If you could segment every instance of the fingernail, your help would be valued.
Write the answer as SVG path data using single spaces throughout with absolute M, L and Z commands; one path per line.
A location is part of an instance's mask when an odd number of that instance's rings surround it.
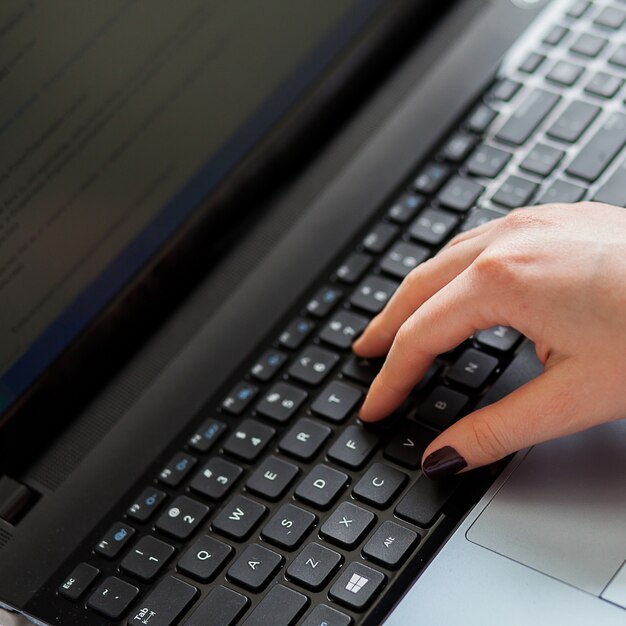
M 439 479 L 454 474 L 467 467 L 467 463 L 463 457 L 459 455 L 457 451 L 452 446 L 445 446 L 440 449 L 430 454 L 423 462 L 422 470 L 427 477 L 433 479 Z

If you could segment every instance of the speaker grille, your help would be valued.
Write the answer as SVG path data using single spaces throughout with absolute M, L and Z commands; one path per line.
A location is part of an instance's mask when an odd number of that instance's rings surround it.
M 12 537 L 12 534 L 8 531 L 0 527 L 0 550 L 2 550 L 4 546 L 6 546 Z

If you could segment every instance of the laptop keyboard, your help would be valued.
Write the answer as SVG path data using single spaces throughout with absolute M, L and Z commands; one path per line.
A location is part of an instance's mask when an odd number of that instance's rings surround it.
M 437 433 L 472 410 L 487 395 L 492 400 L 509 390 L 506 371 L 512 371 L 528 346 L 517 331 L 503 326 L 481 331 L 458 348 L 438 358 L 405 405 L 389 419 L 367 428 L 357 420 L 356 411 L 381 363 L 358 359 L 350 351 L 351 343 L 387 302 L 403 278 L 453 236 L 523 205 L 591 199 L 626 206 L 626 108 L 623 101 L 626 72 L 626 2 L 575 1 L 539 29 L 503 65 L 500 76 L 426 162 L 321 281 L 281 329 L 257 349 L 228 390 L 206 408 L 177 448 L 146 477 L 50 584 L 49 598 L 61 623 L 200 626 L 206 624 L 345 626 L 373 618 L 377 601 L 394 601 L 489 483 L 484 472 L 433 483 L 419 472 L 422 452 Z

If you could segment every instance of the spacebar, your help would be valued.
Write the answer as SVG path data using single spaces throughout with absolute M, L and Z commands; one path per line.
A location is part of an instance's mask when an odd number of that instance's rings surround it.
M 527 340 L 518 354 L 517 354 L 503 373 L 480 401 L 476 408 L 478 409 L 493 403 L 499 400 L 519 387 L 537 376 L 543 371 L 543 367 L 536 354 L 534 344 Z

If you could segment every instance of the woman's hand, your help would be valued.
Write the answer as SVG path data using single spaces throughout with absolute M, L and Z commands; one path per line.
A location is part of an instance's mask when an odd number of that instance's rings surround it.
M 515 210 L 508 215 L 455 237 L 440 253 L 411 272 L 386 306 L 354 344 L 354 352 L 365 358 L 377 357 L 389 352 L 383 367 L 373 383 L 359 414 L 364 421 L 378 421 L 400 405 L 428 368 L 435 356 L 452 349 L 478 330 L 498 325 L 511 326 L 533 340 L 545 372 L 498 402 L 468 415 L 439 435 L 424 452 L 423 469 L 428 476 L 437 477 L 490 463 L 527 446 L 626 416 L 626 209 L 595 203 L 582 203 L 575 205 L 551 205 Z

